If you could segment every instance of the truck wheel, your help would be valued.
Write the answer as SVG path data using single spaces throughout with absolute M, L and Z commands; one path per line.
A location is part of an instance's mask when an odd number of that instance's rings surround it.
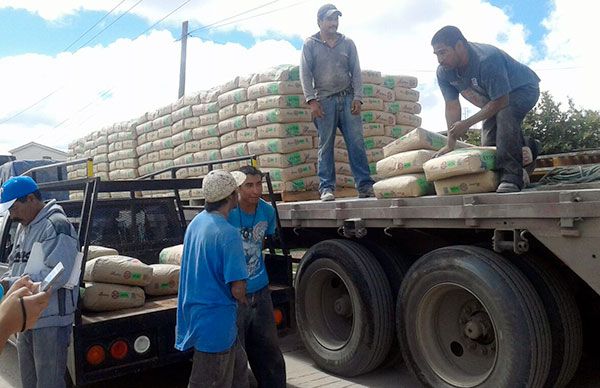
M 523 274 L 506 259 L 490 251 L 480 248 L 465 246 L 455 246 L 435 250 L 423 256 L 413 265 L 403 281 L 398 298 L 397 309 L 397 328 L 404 359 L 410 369 L 426 386 L 447 387 L 542 387 L 548 375 L 552 350 L 549 324 L 540 298 Z
M 296 315 L 298 330 L 306 349 L 313 359 L 321 368 L 339 375 L 351 377 L 373 370 L 386 358 L 393 338 L 393 323 L 392 319 L 393 307 L 391 291 L 383 270 L 369 251 L 356 242 L 345 240 L 328 240 L 316 244 L 307 251 L 302 260 L 303 264 L 296 279 Z
M 532 284 L 543 302 L 549 321 L 552 339 L 552 360 L 546 386 L 553 387 L 565 387 L 573 377 L 578 367 L 582 352 L 583 340 L 581 315 L 577 306 L 574 295 L 570 292 L 558 270 L 545 259 L 528 255 L 513 257 L 513 263 L 522 271 Z

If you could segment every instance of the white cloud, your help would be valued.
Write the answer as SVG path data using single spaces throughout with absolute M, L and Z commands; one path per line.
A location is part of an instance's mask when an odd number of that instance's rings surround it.
M 136 40 L 120 39 L 107 46 L 98 45 L 82 49 L 74 54 L 64 53 L 54 56 L 32 54 L 0 58 L 0 72 L 4 89 L 12 92 L 0 94 L 0 117 L 7 117 L 58 88 L 54 95 L 15 119 L 0 125 L 0 147 L 12 148 L 33 140 L 52 146 L 63 146 L 88 132 L 119 121 L 133 118 L 177 99 L 180 45 L 168 31 L 155 31 Z M 447 24 L 459 25 L 468 39 L 497 45 L 519 60 L 529 63 L 534 57 L 534 49 L 526 43 L 526 27 L 513 23 L 503 10 L 478 0 L 431 0 L 422 2 L 390 0 L 377 0 L 377 6 L 361 0 L 336 1 L 343 15 L 340 19 L 340 31 L 356 41 L 363 69 L 379 70 L 388 74 L 407 74 L 419 76 L 423 126 L 434 131 L 445 128 L 442 99 L 435 80 L 436 61 L 429 44 L 435 30 Z M 277 64 L 298 62 L 300 52 L 283 38 L 304 38 L 317 31 L 316 10 L 325 1 L 307 0 L 303 1 L 281 0 L 233 20 L 263 13 L 270 13 L 227 25 L 221 28 L 249 33 L 258 40 L 250 49 L 234 43 L 222 44 L 199 38 L 189 38 L 188 45 L 187 93 L 218 85 L 236 76 L 258 71 Z M 548 49 L 545 59 L 532 64 L 543 79 L 542 88 L 561 98 L 567 94 L 575 98 L 576 103 L 595 109 L 600 107 L 594 95 L 598 82 L 591 72 L 600 62 L 589 31 L 578 26 L 594 26 L 594 4 L 577 1 L 556 0 L 554 10 L 544 24 L 550 31 L 545 41 Z M 164 23 L 178 24 L 185 19 L 190 20 L 190 30 L 201 24 L 209 24 L 264 4 L 267 0 L 207 0 L 188 4 Z M 46 2 L 29 0 L 0 0 L 0 6 L 25 9 L 53 22 L 82 10 L 108 11 L 117 3 L 113 0 L 79 0 Z M 144 0 L 132 11 L 152 23 L 183 2 L 167 2 L 159 0 Z M 138 0 L 127 0 L 120 9 L 127 9 Z M 210 37 L 213 30 L 201 31 L 201 36 Z M 573 70 L 543 70 L 574 66 Z M 4 133 L 20 134 L 11 138 Z

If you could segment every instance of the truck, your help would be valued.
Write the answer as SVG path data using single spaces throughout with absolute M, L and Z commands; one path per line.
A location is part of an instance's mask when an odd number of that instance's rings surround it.
M 159 254 L 162 249 L 182 244 L 186 225 L 203 207 L 183 205 L 178 191 L 201 188 L 202 179 L 147 179 L 112 181 L 103 181 L 92 176 L 80 179 L 39 183 L 40 191 L 83 193 L 83 199 L 58 201 L 77 230 L 83 258 L 80 282 L 82 293 L 85 286 L 83 274 L 90 245 L 110 247 L 116 249 L 120 254 L 136 258 L 147 264 L 159 263 Z M 68 352 L 68 372 L 66 378 L 68 386 L 79 387 L 129 374 L 140 373 L 147 369 L 185 361 L 191 359 L 191 351 L 181 352 L 175 349 L 175 332 L 177 295 L 148 297 L 142 307 L 102 312 L 83 311 L 80 296 L 75 314 L 71 343 Z M 265 259 L 271 282 L 270 287 L 279 330 L 283 333 L 290 328 L 293 317 L 292 307 L 291 268 L 291 257 L 271 248 Z M 0 219 L 0 271 L 4 272 L 8 265 L 6 259 L 11 250 L 11 240 L 16 230 L 16 225 L 8 216 Z M 160 197 L 139 197 L 140 192 L 162 192 Z

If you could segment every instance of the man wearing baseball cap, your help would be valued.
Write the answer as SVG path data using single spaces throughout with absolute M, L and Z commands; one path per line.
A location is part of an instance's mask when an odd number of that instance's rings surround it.
M 66 368 L 68 346 L 72 329 L 73 315 L 77 302 L 78 290 L 70 290 L 63 287 L 72 272 L 76 256 L 79 251 L 79 243 L 75 230 L 67 218 L 62 208 L 53 199 L 45 204 L 35 181 L 27 176 L 10 177 L 2 186 L 0 194 L 0 212 L 4 213 L 8 210 L 11 221 L 19 224 L 13 240 L 13 248 L 8 257 L 9 269 L 1 278 L 2 288 L 7 289 L 24 275 L 28 275 L 32 282 L 40 282 L 60 262 L 64 266 L 65 270 L 60 280 L 54 285 L 48 306 L 32 329 L 21 332 L 17 338 L 17 347 L 22 384 L 24 388 L 33 388 L 41 386 L 52 388 L 65 386 L 64 376 Z
M 336 184 L 334 158 L 334 146 L 337 127 L 341 130 L 348 152 L 350 165 L 356 184 L 356 188 L 360 198 L 374 197 L 373 186 L 374 182 L 370 175 L 364 142 L 361 112 L 363 90 L 361 72 L 356 46 L 352 40 L 337 32 L 339 22 L 338 18 L 343 14 L 332 4 L 325 4 L 317 11 L 317 21 L 320 31 L 306 39 L 303 46 L 300 64 L 300 78 L 306 102 L 310 105 L 312 116 L 317 129 L 319 141 L 318 148 L 318 163 L 319 189 L 322 201 L 331 201 L 335 199 Z
M 228 213 L 238 204 L 238 182 L 229 172 L 222 170 L 212 170 L 203 180 L 203 192 L 205 199 L 205 209 L 195 217 L 187 228 L 184 239 L 179 288 L 175 347 L 181 351 L 194 348 L 193 364 L 188 387 L 248 387 L 247 357 L 237 337 L 237 303 L 246 303 L 246 286 L 247 272 L 241 237 L 237 229 L 227 222 Z M 245 176 L 237 175 L 241 182 L 245 181 Z

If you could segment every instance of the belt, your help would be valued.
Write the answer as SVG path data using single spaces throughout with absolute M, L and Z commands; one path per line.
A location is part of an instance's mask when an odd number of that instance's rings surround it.
M 347 96 L 353 94 L 353 92 L 352 88 L 348 88 L 348 89 L 343 90 L 339 92 L 335 93 L 330 96 L 331 97 L 341 96 L 342 97 Z

